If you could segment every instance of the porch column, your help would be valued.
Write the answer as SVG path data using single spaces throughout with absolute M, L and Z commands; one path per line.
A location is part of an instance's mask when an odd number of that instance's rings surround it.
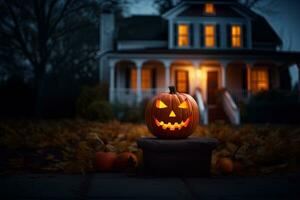
M 193 61 L 194 73 L 194 77 L 195 81 L 194 79 L 195 87 L 195 89 L 200 88 L 199 83 L 199 79 L 200 79 L 198 71 L 199 69 L 199 63 L 201 63 L 197 61 Z
M 138 103 L 142 101 L 142 97 L 141 84 L 141 76 L 142 76 L 141 72 L 143 63 L 142 61 L 138 61 L 137 63 L 136 61 L 137 73 L 137 101 Z
M 171 62 L 169 61 L 163 61 L 165 69 L 165 87 L 167 90 L 170 85 L 170 66 Z
M 115 62 L 109 62 L 110 74 L 110 82 L 109 87 L 110 85 L 109 100 L 110 102 L 114 102 L 115 98 Z
M 221 63 L 222 75 L 222 88 L 226 88 L 226 80 L 227 82 L 226 78 L 226 74 L 227 64 L 229 63 L 225 62 L 223 62 Z

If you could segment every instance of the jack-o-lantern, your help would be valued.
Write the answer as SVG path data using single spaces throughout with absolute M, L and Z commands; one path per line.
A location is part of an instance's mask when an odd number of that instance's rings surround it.
M 159 138 L 166 139 L 181 139 L 186 138 L 192 134 L 196 127 L 199 122 L 199 112 L 197 104 L 193 98 L 189 95 L 184 93 L 180 93 L 176 92 L 176 88 L 173 86 L 169 87 L 171 93 L 161 93 L 154 97 L 147 105 L 145 113 L 145 117 L 146 123 L 148 127 L 152 134 Z

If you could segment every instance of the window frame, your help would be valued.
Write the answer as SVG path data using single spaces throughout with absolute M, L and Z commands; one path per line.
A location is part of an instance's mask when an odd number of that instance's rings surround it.
M 147 90 L 152 89 L 152 84 L 153 86 L 152 79 L 152 68 L 148 68 L 150 67 L 146 68 L 142 68 L 141 71 L 141 87 L 142 91 L 146 91 Z M 149 74 L 147 74 L 148 76 L 145 80 L 146 71 Z
M 205 3 L 203 9 L 204 16 L 205 15 L 215 15 L 216 13 L 215 5 L 212 3 Z M 211 9 L 211 13 L 210 11 Z
M 203 43 L 204 48 L 216 48 L 217 43 L 216 38 L 217 40 L 216 36 L 217 38 L 216 29 L 216 24 L 214 23 L 204 23 L 203 26 L 203 41 L 204 39 Z M 213 34 L 207 35 L 211 38 L 213 38 L 213 46 L 207 46 L 206 41 L 207 38 L 206 29 L 207 26 L 209 26 L 213 27 Z
M 137 92 L 137 69 L 136 67 L 132 67 L 130 71 L 130 89 L 135 92 L 136 90 Z
M 251 91 L 255 93 L 262 91 L 268 91 L 270 88 L 270 82 L 269 84 L 270 78 L 269 69 L 266 67 L 256 67 L 251 69 L 251 83 L 250 81 L 251 87 Z M 264 77 L 266 78 L 265 80 L 261 79 L 260 81 L 259 72 L 259 71 L 263 71 L 264 72 L 266 76 Z M 259 87 L 260 84 L 265 84 L 266 86 L 266 88 L 264 89 L 259 89 L 260 85 Z
M 177 34 L 176 37 L 177 41 L 176 42 L 176 47 L 181 48 L 189 48 L 191 45 L 191 32 L 190 34 L 191 26 L 190 28 L 191 24 L 190 23 L 186 23 L 182 22 L 184 23 L 179 22 L 179 23 L 174 24 L 176 25 L 176 30 L 177 28 L 176 33 Z M 186 26 L 187 28 L 187 35 L 180 35 L 179 31 L 179 27 L 182 26 Z M 186 37 L 188 42 L 188 44 L 183 46 L 180 46 L 179 43 L 180 37 Z
M 230 44 L 231 48 L 237 49 L 242 48 L 243 48 L 244 44 L 243 43 L 243 25 L 241 24 L 230 24 Z M 238 34 L 233 34 L 233 27 L 238 27 L 240 28 L 240 32 L 239 36 Z M 235 39 L 240 39 L 240 46 L 234 46 L 233 44 L 233 40 Z
M 175 84 L 178 91 L 179 92 L 189 93 L 190 86 L 189 83 L 190 85 L 189 80 L 190 82 L 189 77 L 189 71 L 185 69 L 175 69 Z M 181 82 L 183 81 L 178 79 L 183 78 L 178 76 L 180 74 L 178 73 L 184 73 L 185 75 L 185 82 Z M 185 87 L 186 91 L 181 91 L 179 85 L 179 84 L 183 84 L 181 83 L 185 84 L 186 88 Z

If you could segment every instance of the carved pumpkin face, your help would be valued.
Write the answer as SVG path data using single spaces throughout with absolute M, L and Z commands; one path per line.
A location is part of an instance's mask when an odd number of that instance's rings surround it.
M 159 138 L 172 139 L 178 139 L 185 138 L 192 134 L 194 130 L 199 122 L 199 113 L 197 104 L 193 98 L 190 95 L 182 93 L 177 93 L 174 87 L 170 87 L 170 93 L 162 93 L 157 95 L 148 103 L 145 114 L 146 123 L 148 127 L 152 134 Z

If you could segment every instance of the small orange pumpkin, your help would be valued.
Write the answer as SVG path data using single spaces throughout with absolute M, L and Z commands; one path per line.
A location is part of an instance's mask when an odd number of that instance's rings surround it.
M 107 172 L 113 170 L 114 164 L 117 157 L 117 154 L 112 152 L 98 152 L 96 153 L 95 162 L 95 167 L 98 171 Z
M 117 170 L 123 171 L 124 170 L 128 170 L 132 168 L 136 168 L 138 164 L 138 160 L 135 154 L 134 154 L 130 152 L 125 152 L 118 154 L 118 155 L 114 163 L 114 168 Z
M 232 173 L 234 169 L 234 165 L 233 161 L 230 158 L 224 157 L 223 158 L 219 158 L 217 162 L 216 163 L 216 167 L 220 172 L 230 174 L 228 173 Z
M 176 92 L 176 88 L 173 86 L 169 86 L 170 92 L 168 93 L 161 93 L 154 97 L 148 104 L 146 108 L 145 114 L 145 118 L 148 128 L 152 134 L 159 138 L 166 139 L 181 139 L 186 138 L 192 134 L 196 127 L 199 122 L 199 113 L 198 106 L 195 100 L 189 95 L 184 93 L 180 93 Z

